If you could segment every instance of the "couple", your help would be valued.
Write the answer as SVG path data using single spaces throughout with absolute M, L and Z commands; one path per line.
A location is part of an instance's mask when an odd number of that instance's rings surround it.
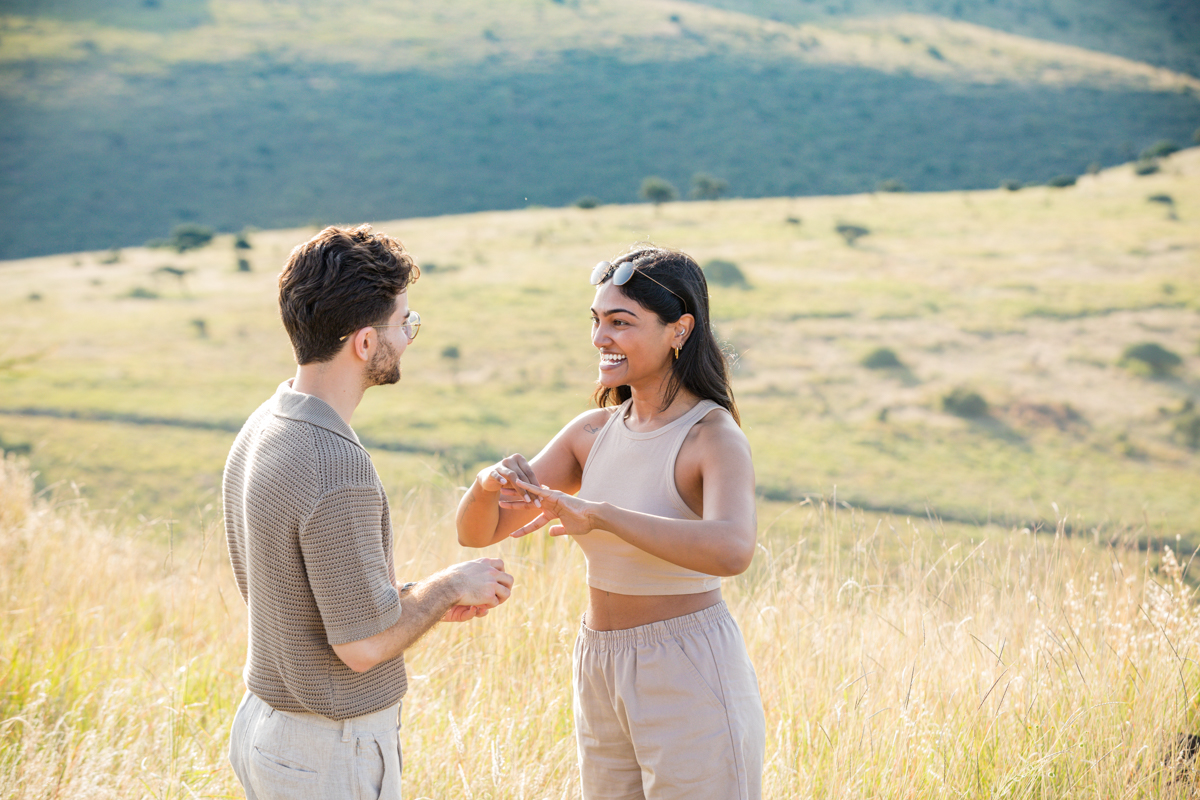
M 555 519 L 549 535 L 570 535 L 585 550 L 590 598 L 574 653 L 574 709 L 584 798 L 760 798 L 765 729 L 757 682 L 738 628 L 721 600 L 720 577 L 742 573 L 752 560 L 756 533 L 753 469 L 748 444 L 739 427 L 724 360 L 711 331 L 706 280 L 693 259 L 676 251 L 641 246 L 593 270 L 592 339 L 600 358 L 597 407 L 572 420 L 531 462 L 516 454 L 481 470 L 458 506 L 459 542 L 477 548 L 535 531 Z M 483 616 L 509 597 L 513 581 L 498 558 L 464 562 L 417 581 L 396 580 L 388 499 L 349 422 L 367 387 L 398 382 L 402 354 L 417 335 L 421 317 L 408 307 L 408 286 L 420 272 L 399 241 L 365 227 L 327 229 L 293 251 L 280 276 L 280 308 L 299 371 L 248 419 L 231 449 L 223 484 L 225 526 L 234 574 L 250 614 L 244 696 L 233 723 L 230 760 L 250 800 L 270 798 L 400 798 L 399 708 L 407 686 L 403 652 L 439 621 L 465 621 Z

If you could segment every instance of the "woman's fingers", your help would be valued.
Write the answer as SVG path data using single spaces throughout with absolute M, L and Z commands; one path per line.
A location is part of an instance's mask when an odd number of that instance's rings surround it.
M 538 484 L 534 470 L 524 456 L 518 453 L 510 456 L 514 477 L 527 483 Z
M 519 480 L 516 485 L 528 494 L 532 494 L 544 498 L 548 498 L 553 496 L 556 492 L 548 487 L 534 483 Z
M 517 530 L 510 534 L 510 538 L 519 538 L 536 531 L 548 523 L 553 517 L 547 515 L 547 512 L 543 512 L 531 521 Z

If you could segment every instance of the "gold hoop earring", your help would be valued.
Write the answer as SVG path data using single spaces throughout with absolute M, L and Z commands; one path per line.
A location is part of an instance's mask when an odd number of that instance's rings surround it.
M 674 348 L 674 354 L 675 360 L 678 360 L 681 348 L 677 346 L 677 347 Z

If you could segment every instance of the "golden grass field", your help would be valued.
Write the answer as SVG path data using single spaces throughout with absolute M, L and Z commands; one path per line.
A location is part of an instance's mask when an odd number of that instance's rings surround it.
M 1165 158 L 1159 174 L 1137 178 L 1128 165 L 1085 178 L 1069 189 L 778 199 L 510 212 L 379 223 L 405 240 L 426 269 L 410 298 L 428 322 L 405 358 L 402 385 L 370 392 L 355 418 L 393 501 L 400 576 L 421 576 L 464 556 L 452 531 L 457 488 L 477 463 L 514 449 L 532 453 L 588 402 L 596 363 L 587 335 L 588 267 L 645 237 L 741 266 L 750 288 L 713 287 L 715 327 L 738 355 L 734 384 L 758 468 L 760 548 L 750 571 L 724 585 L 758 671 L 768 718 L 768 798 L 953 797 L 1192 797 L 1195 764 L 1175 758 L 1179 734 L 1196 732 L 1200 628 L 1189 565 L 1197 535 L 1198 458 L 1176 426 L 1200 391 L 1200 149 Z M 252 250 L 235 252 L 230 236 L 190 253 L 138 248 L 0 263 L 0 448 L 9 450 L 0 485 L 0 797 L 240 797 L 224 755 L 244 651 L 244 611 L 227 566 L 216 496 L 222 463 L 237 426 L 294 368 L 274 310 L 274 276 L 290 248 L 313 229 L 251 233 Z M 581 557 L 569 543 L 537 536 L 495 547 L 518 580 L 512 601 L 477 623 L 438 628 L 412 651 L 403 726 L 408 798 L 576 798 L 568 660 L 584 597 Z M 1173 375 L 1155 378 L 1118 362 L 1127 344 L 1156 340 L 1184 359 Z M 939 398 L 958 385 L 979 389 L 992 407 L 988 417 L 969 421 L 942 412 Z M 905 367 L 882 372 L 863 368 L 858 359 L 879 344 L 894 348 Z M 865 225 L 872 233 L 850 247 L 832 230 L 839 221 Z M 240 254 L 253 271 L 234 271 Z
M 1179 734 L 1196 730 L 1200 628 L 1194 589 L 1173 551 L 1156 560 L 1137 549 L 1051 533 L 1038 536 L 1018 531 L 949 543 L 936 525 L 918 522 L 895 526 L 834 506 L 803 504 L 787 509 L 800 538 L 765 533 L 752 571 L 724 584 L 758 672 L 768 723 L 766 798 L 1187 798 L 1195 795 L 1196 765 L 1177 756 Z M 0 585 L 6 608 L 0 623 L 0 794 L 7 798 L 241 797 L 225 758 L 229 724 L 241 693 L 244 613 L 215 528 L 168 549 L 115 534 L 74 506 L 51 507 L 31 500 L 32 484 L 20 464 L 8 459 L 0 483 Z M 409 652 L 410 690 L 403 711 L 404 782 L 409 798 L 578 798 L 569 690 L 571 644 L 585 593 L 579 552 L 567 542 L 531 537 L 494 548 L 518 581 L 512 599 L 481 621 L 437 628 Z M 398 571 L 419 576 L 466 555 L 455 543 L 449 495 L 426 489 L 405 495 L 397 533 Z

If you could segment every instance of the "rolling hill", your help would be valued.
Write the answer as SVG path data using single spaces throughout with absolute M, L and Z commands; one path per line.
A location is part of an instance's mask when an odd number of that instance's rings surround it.
M 735 197 L 867 192 L 882 182 L 921 191 L 993 187 L 1005 180 L 1034 183 L 1128 160 L 1162 138 L 1186 144 L 1200 123 L 1200 81 L 1193 75 L 1066 43 L 1038 40 L 950 17 L 896 12 L 933 7 L 830 6 L 820 15 L 799 13 L 810 4 L 598 0 L 431 4 L 406 0 L 347 2 L 193 0 L 10 2 L 0 5 L 0 202 L 0 258 L 127 245 L 165 236 L 179 222 L 201 223 L 225 231 L 367 217 L 380 218 L 568 204 L 585 195 L 604 203 L 634 201 L 643 177 L 659 174 L 686 192 L 693 175 L 702 171 L 725 181 Z

